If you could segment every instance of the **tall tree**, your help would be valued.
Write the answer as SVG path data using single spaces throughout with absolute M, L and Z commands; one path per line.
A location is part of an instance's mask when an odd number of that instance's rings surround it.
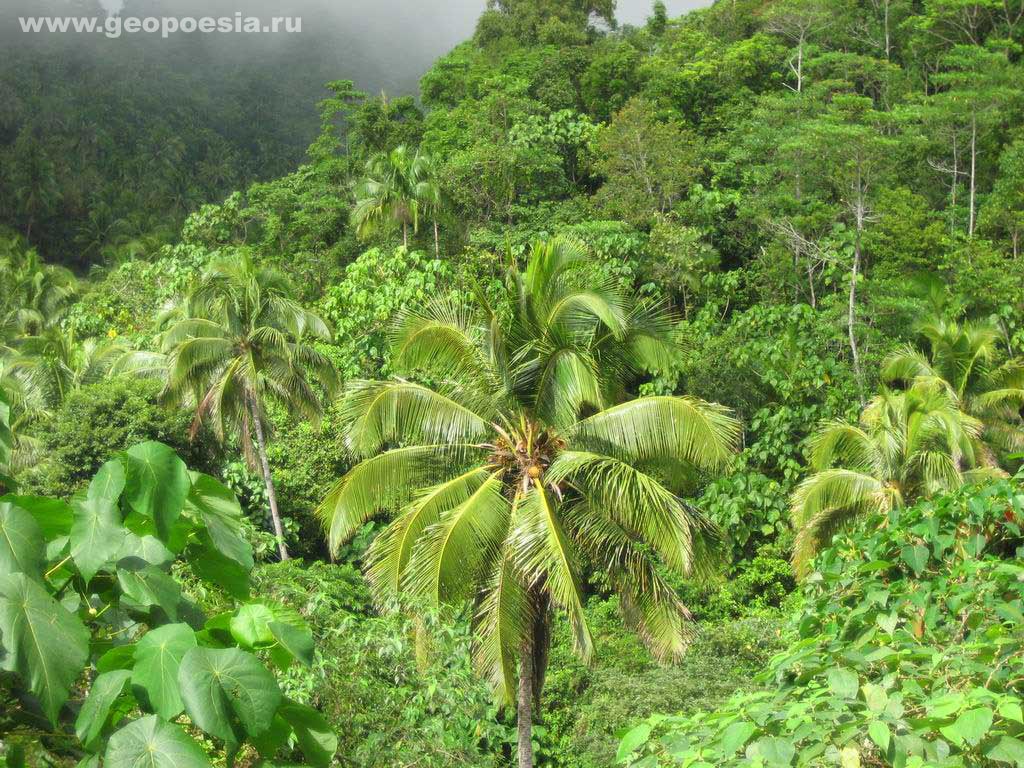
M 339 384 L 333 364 L 312 344 L 317 340 L 328 341 L 332 335 L 323 320 L 297 303 L 289 282 L 277 271 L 256 265 L 246 253 L 213 263 L 187 298 L 179 318 L 163 335 L 163 346 L 168 355 L 167 395 L 173 400 L 189 402 L 195 406 L 195 430 L 206 420 L 211 421 L 215 433 L 222 441 L 228 432 L 236 433 L 247 460 L 259 466 L 264 480 L 280 557 L 288 558 L 267 451 L 270 428 L 265 407 L 269 400 L 282 404 L 289 412 L 316 422 L 321 413 L 321 397 L 314 385 L 317 383 L 330 395 Z
M 398 514 L 368 552 L 368 576 L 379 603 L 389 605 L 400 595 L 413 595 L 431 605 L 473 602 L 477 662 L 506 702 L 517 705 L 519 766 L 531 768 L 533 707 L 541 699 L 553 609 L 567 613 L 578 654 L 589 659 L 593 643 L 584 613 L 583 556 L 605 574 L 621 596 L 625 615 L 659 658 L 677 658 L 685 649 L 690 615 L 662 574 L 664 568 L 683 575 L 708 569 L 711 524 L 680 496 L 683 480 L 722 469 L 734 449 L 741 428 L 723 407 L 689 397 L 644 397 L 624 401 L 630 379 L 648 367 L 661 365 L 676 352 L 670 337 L 675 320 L 658 307 L 643 302 L 607 278 L 582 246 L 568 239 L 534 243 L 525 272 L 511 271 L 500 311 L 481 296 L 471 307 L 440 299 L 404 313 L 392 334 L 392 366 L 404 379 L 352 382 L 343 402 L 350 449 L 363 460 L 341 479 L 320 507 L 334 551 L 367 521 L 385 509 Z

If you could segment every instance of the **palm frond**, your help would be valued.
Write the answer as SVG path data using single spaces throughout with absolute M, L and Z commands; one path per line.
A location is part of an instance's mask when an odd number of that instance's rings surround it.
M 901 501 L 898 491 L 870 475 L 845 469 L 828 469 L 810 476 L 799 485 L 793 495 L 791 505 L 793 524 L 797 534 L 794 542 L 793 561 L 799 574 L 805 574 L 813 557 L 821 547 L 828 544 L 837 530 L 857 517 L 872 512 L 885 511 Z
M 639 398 L 607 409 L 575 424 L 567 432 L 570 442 L 582 448 L 633 462 L 652 461 L 683 461 L 703 470 L 718 470 L 728 463 L 738 443 L 741 427 L 727 408 L 692 397 L 659 396 Z
M 491 473 L 471 494 L 455 507 L 441 511 L 438 521 L 426 527 L 415 541 L 402 584 L 412 595 L 429 600 L 434 607 L 444 604 L 456 605 L 474 596 L 480 579 L 489 572 L 507 534 L 511 512 L 511 504 L 504 494 L 500 470 Z
M 510 535 L 516 568 L 526 583 L 527 588 L 542 587 L 550 594 L 553 602 L 567 613 L 572 630 L 575 650 L 586 662 L 592 656 L 593 642 L 583 609 L 583 597 L 577 557 L 557 515 L 552 500 L 539 480 L 535 480 L 534 485 L 524 496 L 517 508 L 516 524 Z
M 436 444 L 395 448 L 363 461 L 351 469 L 334 485 L 318 508 L 317 513 L 327 529 L 329 545 L 333 553 L 357 531 L 360 526 L 382 511 L 398 509 L 408 503 L 419 489 L 430 485 L 455 471 L 455 467 L 479 449 L 471 445 Z
M 404 381 L 356 381 L 351 383 L 341 406 L 342 417 L 350 426 L 347 439 L 350 448 L 357 456 L 368 456 L 380 450 L 383 446 L 404 443 L 482 442 L 492 433 L 489 423 L 481 416 L 454 400 L 422 385 Z

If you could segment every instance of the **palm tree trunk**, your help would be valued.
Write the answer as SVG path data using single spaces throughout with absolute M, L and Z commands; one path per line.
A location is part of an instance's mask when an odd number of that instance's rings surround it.
M 257 440 L 257 448 L 271 512 L 272 522 L 278 545 L 279 554 L 282 561 L 290 559 L 285 543 L 284 534 L 277 503 L 275 489 L 267 456 L 265 440 L 260 417 L 254 401 L 250 398 L 250 407 Z
M 533 683 L 534 679 L 532 631 L 528 631 L 521 645 L 517 712 L 518 748 L 518 768 L 533 768 L 532 729 Z
M 436 219 L 434 219 L 433 224 L 434 238 L 435 250 L 435 254 L 436 258 L 439 258 L 439 234 L 438 223 Z
M 408 249 L 408 224 L 405 222 L 403 222 L 403 243 L 405 248 Z

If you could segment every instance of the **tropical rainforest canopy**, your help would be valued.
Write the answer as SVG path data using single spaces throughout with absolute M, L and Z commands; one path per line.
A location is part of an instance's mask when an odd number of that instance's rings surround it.
M 469 37 L 433 63 L 412 88 L 403 65 L 370 67 L 371 54 L 335 52 L 328 24 L 282 41 L 226 36 L 22 36 L 0 68 L 0 765 L 105 768 L 239 766 L 553 768 L 761 766 L 1024 767 L 1024 318 L 1024 2 L 1020 0 L 723 0 L 675 19 L 655 1 L 644 24 L 618 24 L 614 0 L 490 0 Z M 90 2 L 53 2 L 30 12 L 105 14 Z M 128 2 L 121 14 L 143 16 L 162 6 Z

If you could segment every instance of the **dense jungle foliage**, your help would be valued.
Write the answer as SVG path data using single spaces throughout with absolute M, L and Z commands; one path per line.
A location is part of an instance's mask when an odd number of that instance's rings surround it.
M 471 36 L 423 74 L 417 95 L 364 95 L 343 68 L 301 86 L 277 57 L 228 88 L 217 78 L 165 79 L 158 67 L 117 86 L 103 72 L 145 52 L 135 39 L 90 68 L 48 39 L 32 59 L 0 62 L 0 535 L 0 762 L 8 766 L 197 768 L 210 765 L 604 768 L 608 766 L 1024 766 L 1021 657 L 1024 418 L 1024 3 L 1014 0 L 723 0 L 675 19 L 656 1 L 645 26 L 617 26 L 613 0 L 491 0 Z M 282 107 L 255 123 L 243 117 L 253 100 L 281 106 L 324 87 L 303 156 L 298 113 Z

